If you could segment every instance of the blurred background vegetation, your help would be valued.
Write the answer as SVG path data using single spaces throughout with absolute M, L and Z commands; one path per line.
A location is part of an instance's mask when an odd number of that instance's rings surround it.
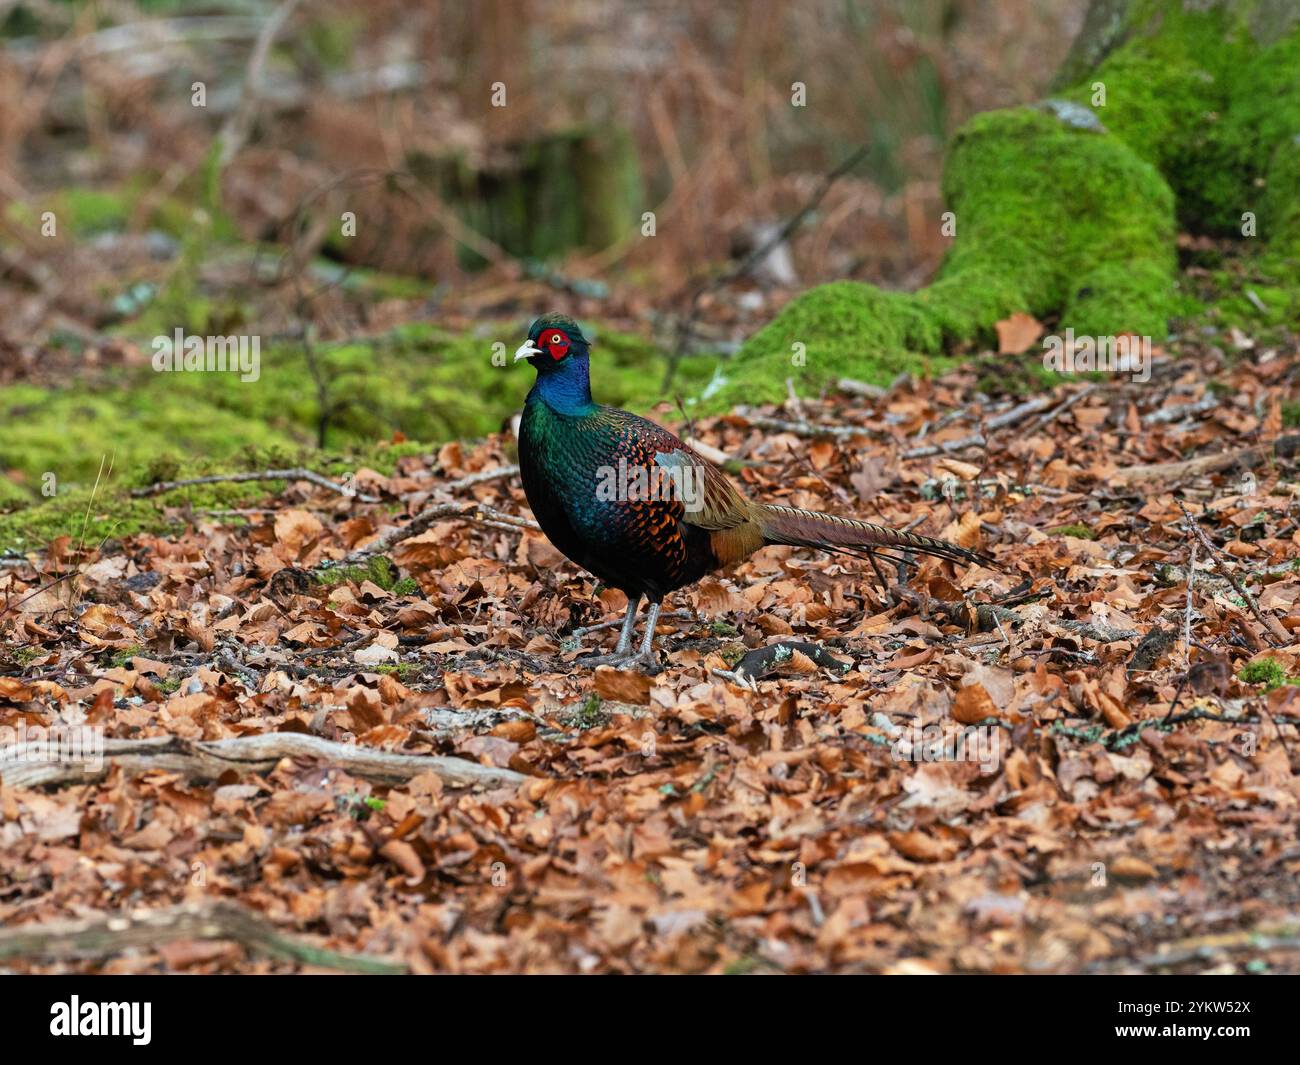
M 304 463 L 324 470 L 358 452 L 379 469 L 407 447 L 498 429 L 522 400 L 527 375 L 492 361 L 495 341 L 512 351 L 529 320 L 545 309 L 565 309 L 590 323 L 600 342 L 599 398 L 642 408 L 700 390 L 723 360 L 798 290 L 845 277 L 910 290 L 932 275 L 944 251 L 939 183 L 945 140 L 973 113 L 1038 97 L 1064 59 L 1085 15 L 1086 0 L 684 0 L 669 4 L 616 0 L 302 0 L 298 2 L 141 0 L 0 0 L 0 512 L 0 548 L 28 548 L 78 522 L 106 459 L 122 487 L 178 471 Z M 189 333 L 260 336 L 261 378 L 151 372 L 152 339 L 180 328 Z M 812 202 L 816 209 L 739 283 L 705 289 Z M 228 486 L 178 502 L 230 506 L 265 489 Z M 91 531 L 129 532 L 148 516 L 119 512 Z M 667 394 L 659 390 L 667 351 L 688 353 Z M 826 176 L 856 152 L 853 166 L 831 184 Z M 52 502 L 40 492 L 49 471 L 59 490 Z M 793 84 L 805 85 L 806 106 L 792 106 Z M 654 212 L 654 237 L 643 235 L 645 212 Z

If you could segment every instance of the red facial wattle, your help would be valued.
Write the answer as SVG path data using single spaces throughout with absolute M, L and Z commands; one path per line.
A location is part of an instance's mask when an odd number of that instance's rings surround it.
M 570 341 L 565 333 L 555 330 L 547 330 L 542 337 L 542 345 L 554 360 L 558 361 L 564 358 L 570 348 Z

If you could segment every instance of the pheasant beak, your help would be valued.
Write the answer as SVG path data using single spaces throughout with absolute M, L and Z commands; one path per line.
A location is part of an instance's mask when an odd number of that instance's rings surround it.
M 530 337 L 522 346 L 517 349 L 514 357 L 514 361 L 518 361 L 531 358 L 544 353 L 536 346 Z

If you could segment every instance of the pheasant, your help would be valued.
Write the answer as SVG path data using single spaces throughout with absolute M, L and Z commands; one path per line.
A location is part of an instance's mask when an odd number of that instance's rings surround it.
M 606 585 L 623 591 L 629 601 L 614 654 L 581 658 L 581 663 L 657 668 L 653 637 L 664 597 L 712 571 L 743 560 L 765 545 L 791 545 L 862 557 L 873 562 L 880 548 L 909 550 L 958 562 L 987 562 L 987 557 L 945 541 L 833 515 L 751 501 L 741 494 L 722 471 L 661 426 L 629 412 L 594 403 L 590 388 L 589 342 L 573 319 L 553 312 L 536 319 L 514 359 L 531 361 L 537 375 L 524 407 L 519 428 L 520 471 L 525 494 L 540 527 L 557 549 Z M 640 600 L 649 600 L 644 640 L 633 653 Z

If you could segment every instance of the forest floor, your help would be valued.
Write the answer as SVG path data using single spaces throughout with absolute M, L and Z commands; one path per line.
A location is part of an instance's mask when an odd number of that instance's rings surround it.
M 507 434 L 397 458 L 391 473 L 357 470 L 352 495 L 300 478 L 233 514 L 177 508 L 185 533 L 53 545 L 0 569 L 0 728 L 10 742 L 0 772 L 0 967 L 15 971 L 289 971 L 306 968 L 476 972 L 967 972 L 1300 971 L 1300 849 L 1295 840 L 1300 752 L 1300 485 L 1280 406 L 1297 373 L 1294 355 L 1242 339 L 1237 351 L 1190 343 L 1156 357 L 1150 381 L 1083 376 L 1026 399 L 991 400 L 976 388 L 985 373 L 1006 374 L 1007 356 L 874 395 L 840 395 L 685 423 L 667 406 L 656 417 L 724 456 L 751 496 L 909 527 L 989 552 L 998 566 L 963 568 L 925 558 L 888 594 L 865 563 L 776 547 L 669 600 L 659 629 L 662 669 L 655 675 L 583 668 L 576 657 L 611 645 L 623 595 L 594 585 L 531 527 Z M 331 567 L 379 534 L 395 567 L 361 556 Z M 785 640 L 805 646 L 759 667 L 754 650 Z M 89 745 L 58 760 L 40 756 L 41 738 Z

